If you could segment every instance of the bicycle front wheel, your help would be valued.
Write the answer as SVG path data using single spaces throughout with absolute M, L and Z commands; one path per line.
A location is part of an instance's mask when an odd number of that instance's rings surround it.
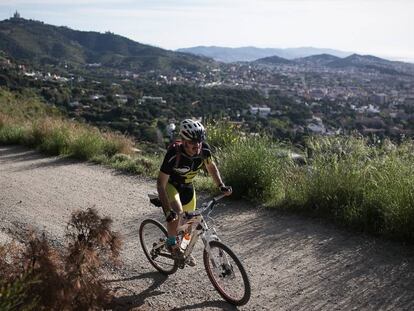
M 251 294 L 251 288 L 248 276 L 241 262 L 231 249 L 219 241 L 212 241 L 209 243 L 210 249 L 209 253 L 205 248 L 203 256 L 204 265 L 209 278 L 214 287 L 225 300 L 237 306 L 245 305 L 249 301 Z
M 139 230 L 139 236 L 141 244 L 143 250 L 145 255 L 153 267 L 162 273 L 167 275 L 172 274 L 176 272 L 178 267 L 175 261 L 172 257 L 170 253 L 166 248 L 166 240 L 168 236 L 167 231 L 163 225 L 157 221 L 152 219 L 145 219 L 141 224 Z

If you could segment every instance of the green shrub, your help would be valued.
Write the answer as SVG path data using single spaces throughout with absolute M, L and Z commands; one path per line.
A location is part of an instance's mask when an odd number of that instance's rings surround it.
M 0 114 L 8 115 L 21 122 L 28 120 L 32 121 L 39 118 L 43 118 L 49 116 L 59 116 L 60 114 L 57 108 L 52 107 L 43 103 L 39 97 L 32 90 L 28 89 L 23 89 L 21 93 L 13 93 L 8 90 L 4 88 L 0 87 Z
M 365 195 L 365 203 L 367 211 L 371 211 L 374 209 L 375 213 L 371 215 L 367 212 L 365 223 L 374 221 L 380 225 L 376 232 L 386 235 L 412 241 L 414 237 L 414 167 L 412 159 L 400 157 L 395 154 L 389 154 L 376 159 L 373 164 L 377 168 L 375 173 L 367 186 L 367 191 Z
M 143 167 L 137 164 L 136 160 L 131 158 L 130 156 L 122 154 L 115 154 L 108 162 L 108 163 L 112 168 L 120 170 L 131 173 L 139 174 L 140 175 L 144 173 L 144 171 Z
M 9 125 L 5 125 L 1 127 L 0 128 L 0 144 L 20 144 L 22 141 L 25 135 L 25 130 L 23 127 L 16 125 L 18 126 Z
M 132 140 L 124 136 L 112 133 L 106 133 L 102 135 L 104 139 L 103 144 L 103 153 L 109 157 L 115 156 L 113 155 L 117 154 L 132 154 L 133 144 Z
M 68 153 L 70 142 L 70 133 L 68 128 L 63 125 L 62 126 L 51 129 L 47 136 L 43 136 L 42 142 L 39 146 L 40 150 L 52 155 L 63 155 Z
M 148 176 L 154 178 L 158 176 L 161 159 L 159 156 L 155 155 L 153 157 L 138 155 L 133 156 L 124 154 L 116 154 L 110 158 L 104 155 L 95 156 L 92 160 L 97 163 L 107 165 L 115 169 L 135 174 Z
M 219 152 L 220 166 L 220 170 L 226 183 L 232 186 L 234 191 L 234 197 L 239 197 L 243 196 L 260 202 L 280 200 L 284 196 L 283 178 L 285 171 L 291 164 L 288 159 L 282 159 L 277 157 L 277 151 L 280 147 L 265 137 L 249 138 L 236 144 L 232 144 L 224 148 Z
M 31 147 L 36 147 L 41 146 L 46 136 L 48 136 L 51 130 L 51 129 L 55 127 L 55 122 L 51 120 L 53 119 L 47 118 L 43 119 L 34 120 L 31 124 L 31 130 L 28 135 L 25 139 L 25 144 Z
M 100 154 L 103 154 L 103 150 L 104 142 L 101 136 L 97 132 L 91 131 L 85 131 L 78 136 L 74 137 L 69 147 L 69 152 L 72 157 L 82 160 L 88 160 Z
M 335 138 L 312 138 L 308 143 L 308 148 L 312 150 L 311 167 L 306 167 L 296 170 L 296 178 L 287 179 L 288 187 L 292 189 L 287 193 L 286 204 L 304 209 L 309 209 L 315 211 L 320 214 L 338 219 L 344 219 L 347 214 L 363 203 L 365 189 L 367 185 L 367 181 L 375 168 L 369 165 L 371 150 L 366 145 L 364 140 L 357 138 L 333 137 Z
M 216 193 L 219 191 L 218 190 L 215 184 L 210 176 L 204 176 L 206 175 L 200 173 L 194 180 L 194 186 L 197 192 L 198 191 L 204 191 L 210 193 Z
M 206 124 L 206 129 L 208 142 L 213 148 L 218 149 L 234 144 L 236 144 L 243 139 L 238 128 L 234 125 L 230 123 L 226 122 L 217 122 L 211 123 Z

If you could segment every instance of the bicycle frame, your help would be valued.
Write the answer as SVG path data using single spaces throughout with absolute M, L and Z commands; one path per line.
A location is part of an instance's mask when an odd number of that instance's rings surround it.
M 189 243 L 183 254 L 183 263 L 179 264 L 183 269 L 185 260 L 192 252 L 201 235 L 205 250 L 210 254 L 210 242 L 213 241 L 220 241 L 220 240 L 214 227 L 210 228 L 205 220 L 203 215 L 207 212 L 206 217 L 208 217 L 212 211 L 215 204 L 226 195 L 221 194 L 210 201 L 206 203 L 204 203 L 200 209 L 190 212 L 186 212 L 181 215 L 182 219 L 180 220 L 181 224 L 178 225 L 177 230 L 179 238 L 179 243 L 181 243 L 183 237 L 185 232 L 191 233 L 191 238 Z M 155 251 L 165 245 L 166 241 L 161 241 L 153 246 L 152 250 Z M 171 257 L 171 254 L 162 254 L 162 256 Z
M 210 228 L 202 215 L 207 211 L 207 218 L 212 211 L 215 204 L 226 195 L 222 194 L 214 198 L 207 203 L 203 204 L 202 208 L 193 212 L 187 212 L 183 213 L 183 217 L 185 222 L 177 227 L 177 231 L 182 238 L 184 232 L 189 232 L 191 235 L 191 239 L 189 244 L 184 252 L 184 258 L 187 258 L 191 253 L 195 245 L 200 237 L 201 236 L 204 246 L 207 252 L 210 253 L 210 247 L 209 243 L 212 241 L 220 241 L 220 240 L 214 227 Z

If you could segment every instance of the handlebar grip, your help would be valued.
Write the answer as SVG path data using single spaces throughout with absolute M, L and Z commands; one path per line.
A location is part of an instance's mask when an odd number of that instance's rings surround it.
M 230 186 L 220 186 L 220 191 L 223 192 L 223 193 L 232 191 L 232 187 Z

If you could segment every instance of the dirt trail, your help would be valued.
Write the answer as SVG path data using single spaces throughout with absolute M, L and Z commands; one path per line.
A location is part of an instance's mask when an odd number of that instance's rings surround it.
M 342 231 L 325 223 L 252 207 L 244 202 L 228 202 L 215 210 L 216 224 L 221 237 L 241 258 L 250 275 L 252 286 L 252 297 L 250 302 L 239 310 L 414 310 L 414 249 L 393 243 Z M 180 270 L 174 275 L 167 278 L 156 272 L 147 261 L 139 246 L 138 227 L 143 218 L 152 217 L 161 220 L 161 212 L 148 204 L 146 194 L 155 190 L 154 181 L 126 175 L 98 166 L 51 157 L 47 158 L 35 152 L 19 147 L 4 147 L 0 148 L 0 241 L 16 235 L 29 225 L 45 232 L 57 245 L 62 244 L 65 225 L 72 211 L 96 206 L 101 215 L 109 215 L 114 221 L 114 228 L 123 234 L 125 245 L 122 254 L 123 265 L 107 274 L 108 281 L 116 291 L 115 310 L 238 310 L 223 301 L 210 284 L 203 268 L 200 244 L 196 251 L 197 267 Z

